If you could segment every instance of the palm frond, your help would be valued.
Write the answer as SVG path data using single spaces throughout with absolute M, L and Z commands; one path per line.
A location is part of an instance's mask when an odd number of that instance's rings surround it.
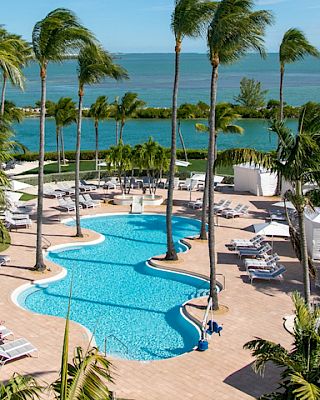
M 313 383 L 308 382 L 306 379 L 304 379 L 303 375 L 299 373 L 296 373 L 291 375 L 291 381 L 292 385 L 298 386 L 297 388 L 293 390 L 293 394 L 295 394 L 295 398 L 298 400 L 320 400 L 320 386 L 317 385 Z

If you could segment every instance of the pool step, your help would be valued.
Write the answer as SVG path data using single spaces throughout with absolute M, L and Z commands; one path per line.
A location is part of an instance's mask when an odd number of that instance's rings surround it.
M 194 294 L 190 295 L 190 299 L 200 297 L 208 296 L 209 294 L 209 289 L 198 289 Z

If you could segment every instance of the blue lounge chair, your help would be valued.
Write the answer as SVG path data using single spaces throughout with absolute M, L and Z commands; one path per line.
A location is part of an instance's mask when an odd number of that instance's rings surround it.
M 272 271 L 265 271 L 263 270 L 249 269 L 248 272 L 251 285 L 254 279 L 267 280 L 279 280 L 283 279 L 283 273 L 286 272 L 286 268 L 282 265 L 279 265 L 279 268 L 275 269 Z

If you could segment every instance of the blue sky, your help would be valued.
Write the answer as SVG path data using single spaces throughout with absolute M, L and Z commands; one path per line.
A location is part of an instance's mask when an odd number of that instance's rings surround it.
M 58 7 L 70 8 L 78 15 L 83 23 L 92 30 L 107 49 L 112 52 L 173 52 L 173 38 L 170 28 L 170 17 L 174 1 L 170 0 L 44 0 L 12 0 L 4 2 L 1 8 L 1 18 L 0 23 L 4 24 L 9 31 L 20 34 L 25 38 L 30 40 L 33 26 L 36 21 L 43 18 L 48 12 Z M 303 30 L 314 45 L 320 47 L 319 19 L 320 15 L 320 0 L 257 0 L 257 7 L 272 10 L 276 18 L 275 24 L 267 31 L 266 44 L 268 51 L 277 51 L 283 33 L 290 27 L 297 27 Z M 184 45 L 184 52 L 206 52 L 205 40 L 185 40 Z

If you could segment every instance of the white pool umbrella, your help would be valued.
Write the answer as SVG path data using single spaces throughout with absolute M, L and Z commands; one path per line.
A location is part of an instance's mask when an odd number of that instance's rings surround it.
M 255 233 L 259 233 L 260 235 L 269 236 L 290 237 L 289 230 L 289 226 L 285 224 L 279 223 L 275 221 L 271 221 L 266 223 L 256 224 L 253 225 Z
M 287 209 L 295 209 L 294 205 L 289 201 L 283 202 L 285 201 L 279 201 L 281 202 L 277 202 L 271 205 L 274 207 L 280 207 L 284 208 L 286 204 Z

